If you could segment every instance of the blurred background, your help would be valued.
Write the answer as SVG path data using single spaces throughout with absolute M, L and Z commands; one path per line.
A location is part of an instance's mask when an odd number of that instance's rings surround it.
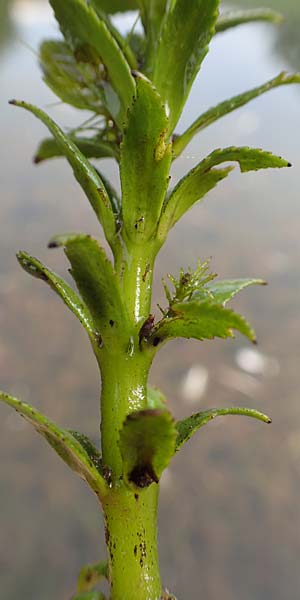
M 157 263 L 154 303 L 162 300 L 160 280 L 165 273 L 196 265 L 197 259 L 212 257 L 212 269 L 222 277 L 258 276 L 268 280 L 268 287 L 247 290 L 234 304 L 257 328 L 259 344 L 254 348 L 239 336 L 233 341 L 198 342 L 181 340 L 168 344 L 154 365 L 150 381 L 163 389 L 177 418 L 212 406 L 247 405 L 272 414 L 272 427 L 237 417 L 222 418 L 202 429 L 174 461 L 162 480 L 160 512 L 160 553 L 164 583 L 181 600 L 283 600 L 297 600 L 300 586 L 300 397 L 299 345 L 300 329 L 300 87 L 293 86 L 276 89 L 203 131 L 175 164 L 174 182 L 215 147 L 237 144 L 264 147 L 292 161 L 294 169 L 241 175 L 238 170 L 197 206 L 175 227 Z M 96 221 L 67 164 L 59 159 L 34 168 L 31 158 L 46 129 L 30 115 L 8 106 L 7 101 L 13 97 L 29 100 L 45 109 L 64 127 L 76 125 L 83 117 L 58 101 L 41 81 L 36 52 L 41 39 L 59 35 L 49 7 L 43 0 L 0 0 L 0 162 L 1 166 L 0 243 L 0 387 L 34 405 L 63 426 L 79 429 L 97 441 L 99 409 L 99 376 L 85 333 L 58 298 L 45 285 L 28 277 L 18 266 L 14 255 L 18 249 L 27 250 L 64 276 L 67 266 L 62 252 L 47 251 L 47 241 L 56 232 L 85 231 L 99 236 Z M 1 597 L 10 600 L 68 600 L 74 590 L 76 574 L 82 564 L 104 558 L 103 529 L 96 501 L 82 481 L 75 477 L 25 422 L 4 406 L 0 406 L 0 532 Z M 277 30 L 265 24 L 247 25 L 217 37 L 203 66 L 178 129 L 182 130 L 207 107 L 267 80 L 283 70 L 300 70 L 300 3 L 296 0 L 264 0 L 264 4 L 284 12 L 287 23 Z M 116 181 L 117 171 L 107 159 L 102 169 Z M 237 0 L 236 7 L 257 7 L 258 0 Z M 130 21 L 123 17 L 116 24 L 125 29 Z

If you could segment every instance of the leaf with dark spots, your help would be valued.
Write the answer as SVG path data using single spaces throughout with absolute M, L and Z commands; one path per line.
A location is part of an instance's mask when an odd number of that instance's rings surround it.
M 40 434 L 44 437 L 65 463 L 83 479 L 85 480 L 96 494 L 100 496 L 104 496 L 108 489 L 105 481 L 99 471 L 93 463 L 89 455 L 81 443 L 68 431 L 60 428 L 46 417 L 29 405 L 3 392 L 0 392 L 0 401 L 7 404 L 13 408 L 31 424 L 36 430 Z
M 120 446 L 123 462 L 123 469 L 124 477 L 126 482 L 140 488 L 144 488 L 154 483 L 158 482 L 163 471 L 168 465 L 174 453 L 175 449 L 176 431 L 173 419 L 169 412 L 165 410 L 149 409 L 129 414 L 120 433 Z
M 45 124 L 55 139 L 61 150 L 71 166 L 73 170 L 75 177 L 81 186 L 87 197 L 99 220 L 103 227 L 108 242 L 112 244 L 114 240 L 116 231 L 116 224 L 110 201 L 104 185 L 101 179 L 96 171 L 70 138 L 66 136 L 56 123 L 45 113 L 37 107 L 22 101 L 12 100 L 10 103 L 25 109 L 32 113 Z
M 89 310 L 104 343 L 111 337 L 128 340 L 129 336 L 128 329 L 128 315 L 121 294 L 119 282 L 112 264 L 96 240 L 85 234 L 67 234 L 54 237 L 49 244 L 53 247 L 64 246 L 66 254 L 71 264 L 71 274 L 75 281 L 81 295 Z M 114 321 L 114 327 L 111 326 L 110 321 Z
M 121 145 L 120 160 L 120 169 L 122 193 L 122 214 L 125 232 L 128 238 L 134 241 L 139 240 L 143 241 L 152 237 L 156 230 L 159 217 L 169 182 L 168 176 L 172 158 L 171 147 L 166 137 L 168 121 L 161 98 L 151 82 L 137 72 L 136 77 L 136 96 L 131 107 L 128 112 L 128 117 Z
M 193 414 L 193 415 L 176 423 L 176 428 L 178 432 L 176 443 L 176 451 L 178 451 L 201 427 L 205 425 L 213 419 L 220 416 L 232 415 L 245 416 L 259 420 L 270 425 L 271 420 L 268 416 L 254 409 L 239 407 L 232 407 L 230 408 L 212 409 Z

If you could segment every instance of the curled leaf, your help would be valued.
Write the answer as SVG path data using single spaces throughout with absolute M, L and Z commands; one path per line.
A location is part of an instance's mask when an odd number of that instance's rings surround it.
M 224 32 L 230 28 L 240 25 L 249 23 L 254 22 L 267 22 L 275 24 L 280 24 L 283 22 L 283 18 L 282 14 L 278 12 L 268 8 L 262 8 L 260 9 L 236 10 L 225 12 L 220 16 L 217 22 L 216 27 L 216 33 Z
M 178 432 L 176 443 L 176 451 L 178 451 L 201 427 L 205 425 L 213 419 L 220 416 L 232 415 L 245 416 L 256 419 L 268 424 L 272 422 L 268 416 L 254 409 L 239 407 L 233 407 L 229 408 L 212 409 L 193 414 L 193 415 L 176 423 L 176 428 Z
M 37 432 L 43 436 L 65 463 L 83 479 L 87 482 L 92 489 L 97 495 L 102 496 L 106 494 L 107 488 L 105 480 L 99 469 L 99 462 L 94 463 L 91 457 L 81 443 L 68 431 L 60 428 L 46 417 L 31 406 L 3 392 L 0 392 L 0 400 L 13 408 L 31 424 L 35 428 Z
M 43 281 L 48 284 L 51 288 L 63 301 L 78 319 L 86 330 L 93 344 L 97 344 L 97 335 L 92 317 L 86 305 L 78 295 L 62 278 L 45 266 L 37 259 L 24 252 L 19 252 L 17 255 L 18 262 L 24 270 L 32 276 Z
M 219 119 L 243 106 L 252 100 L 273 89 L 282 85 L 287 85 L 296 83 L 300 83 L 300 73 L 290 74 L 283 72 L 274 78 L 261 85 L 241 94 L 235 96 L 213 107 L 198 117 L 184 133 L 176 137 L 173 144 L 173 152 L 174 158 L 178 157 L 195 135 Z
M 45 112 L 34 106 L 23 101 L 11 100 L 10 104 L 21 107 L 32 113 L 45 124 L 55 139 L 58 145 L 72 167 L 75 177 L 81 186 L 88 198 L 90 203 L 103 227 L 107 239 L 112 245 L 116 231 L 116 224 L 109 197 L 106 191 L 104 184 L 96 171 L 74 143 Z

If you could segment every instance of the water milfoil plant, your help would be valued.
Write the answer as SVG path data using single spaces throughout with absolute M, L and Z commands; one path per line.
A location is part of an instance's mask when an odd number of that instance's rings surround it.
M 240 279 L 220 280 L 210 272 L 208 263 L 199 261 L 194 270 L 187 266 L 163 283 L 166 299 L 156 320 L 152 308 L 152 284 L 155 261 L 172 228 L 190 208 L 229 175 L 236 162 L 242 172 L 291 166 L 287 160 L 260 149 L 230 146 L 213 151 L 172 187 L 170 172 L 173 161 L 180 156 L 193 137 L 218 119 L 275 87 L 300 82 L 300 75 L 283 73 L 258 87 L 234 97 L 206 111 L 184 133 L 176 134 L 176 127 L 194 81 L 206 56 L 212 36 L 245 22 L 260 20 L 279 22 L 281 16 L 269 10 L 223 13 L 219 15 L 219 0 L 61 0 L 49 0 L 64 39 L 44 41 L 40 49 L 40 61 L 45 81 L 63 102 L 91 113 L 89 120 L 67 134 L 42 110 L 24 101 L 12 100 L 11 104 L 24 108 L 43 122 L 52 135 L 40 144 L 35 157 L 36 164 L 59 155 L 66 158 L 95 213 L 112 253 L 112 261 L 98 242 L 87 233 L 58 234 L 49 241 L 49 248 L 63 248 L 69 261 L 74 287 L 26 252 L 17 253 L 18 261 L 26 272 L 49 285 L 79 320 L 88 335 L 101 375 L 101 435 L 98 447 L 81 432 L 61 428 L 29 405 L 2 392 L 0 399 L 11 406 L 33 425 L 71 469 L 84 479 L 98 498 L 105 521 L 107 560 L 83 568 L 78 578 L 76 600 L 103 600 L 105 596 L 97 587 L 102 578 L 109 580 L 110 600 L 165 600 L 173 598 L 161 584 L 157 548 L 157 508 L 160 478 L 175 454 L 203 426 L 216 417 L 224 415 L 245 415 L 270 424 L 269 417 L 255 410 L 241 407 L 211 408 L 178 421 L 170 414 L 166 400 L 160 391 L 149 386 L 149 372 L 154 359 L 164 345 L 174 338 L 194 338 L 202 341 L 216 338 L 233 338 L 235 330 L 255 342 L 255 332 L 246 320 L 228 307 L 229 300 L 246 287 L 265 282 L 260 279 Z M 122 37 L 110 18 L 113 12 L 138 10 L 143 30 Z M 114 158 L 120 168 L 121 197 L 91 160 L 107 157 Z

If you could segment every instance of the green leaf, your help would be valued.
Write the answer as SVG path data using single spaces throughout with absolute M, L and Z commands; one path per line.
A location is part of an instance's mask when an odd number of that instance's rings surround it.
M 147 487 L 154 482 L 158 483 L 160 477 L 163 471 L 168 465 L 174 453 L 175 449 L 176 430 L 173 419 L 169 412 L 165 410 L 153 410 L 149 409 L 132 413 L 127 418 L 120 433 L 120 446 L 123 462 L 124 477 L 127 482 L 141 488 Z
M 163 208 L 158 229 L 158 237 L 165 240 L 168 230 L 172 228 L 181 216 L 196 202 L 204 197 L 206 193 L 214 187 L 231 172 L 232 168 L 228 167 L 221 170 L 214 169 L 214 167 L 224 162 L 238 162 L 242 173 L 252 171 L 269 168 L 277 168 L 290 167 L 291 165 L 288 161 L 263 150 L 246 147 L 230 147 L 223 149 L 218 149 L 214 151 L 203 160 L 184 177 L 179 182 L 169 196 Z
M 108 578 L 108 566 L 107 561 L 101 561 L 101 562 L 94 564 L 87 565 L 82 568 L 79 574 L 77 585 L 77 593 L 87 592 L 91 591 L 97 584 L 100 580 Z
M 251 22 L 262 21 L 269 22 L 275 24 L 279 24 L 283 22 L 283 16 L 278 12 L 268 8 L 263 8 L 259 9 L 240 10 L 225 12 L 220 16 L 217 22 L 216 27 L 216 33 L 223 32 L 230 28 Z
M 147 391 L 147 407 L 150 409 L 165 409 L 166 405 L 166 398 L 162 392 L 157 388 L 150 386 L 148 386 Z
M 94 8 L 96 13 L 100 19 L 104 21 L 106 25 L 113 37 L 117 42 L 119 46 L 131 69 L 137 69 L 137 61 L 135 55 L 132 50 L 128 41 L 128 40 L 121 35 L 116 27 L 114 27 L 111 21 L 107 15 L 111 12 L 103 9 L 103 0 L 90 0 L 90 5 Z
M 128 319 L 121 295 L 119 284 L 111 262 L 108 259 L 105 253 L 96 240 L 85 234 L 69 234 L 54 237 L 49 243 L 49 247 L 55 247 L 64 246 L 66 254 L 72 266 L 71 273 L 83 299 L 91 314 L 97 329 L 105 343 L 107 339 L 128 337 Z
M 137 10 L 139 6 L 138 0 L 92 0 L 94 5 L 100 8 L 108 14 L 113 14 L 119 12 L 123 12 Z
M 241 107 L 261 95 L 279 86 L 296 83 L 300 83 L 300 74 L 298 73 L 290 75 L 284 71 L 277 76 L 264 84 L 246 92 L 236 96 L 217 105 L 207 111 L 197 118 L 189 128 L 181 135 L 176 137 L 173 144 L 173 152 L 174 158 L 178 157 L 196 134 L 222 117 Z
M 238 407 L 231 407 L 233 408 L 212 409 L 194 414 L 187 418 L 176 423 L 176 428 L 178 432 L 176 443 L 176 452 L 203 426 L 216 417 L 230 415 L 237 415 L 250 417 L 259 420 L 268 424 L 272 422 L 268 416 L 254 409 Z
M 121 146 L 121 161 L 120 165 L 121 175 L 123 220 L 126 233 L 129 239 L 144 241 L 150 238 L 156 230 L 159 216 L 169 181 L 168 177 L 171 160 L 171 145 L 166 142 L 166 135 L 168 122 L 161 99 L 151 82 L 144 77 L 137 73 L 137 95 L 128 116 L 128 120 Z
M 31 424 L 46 440 L 53 448 L 66 464 L 82 478 L 86 481 L 95 493 L 100 496 L 106 495 L 107 487 L 104 478 L 98 469 L 99 463 L 94 464 L 91 458 L 82 445 L 69 431 L 60 428 L 46 417 L 29 405 L 3 392 L 0 392 L 0 400 L 13 408 Z
M 266 285 L 266 281 L 259 279 L 234 279 L 232 280 L 224 280 L 209 282 L 206 287 L 206 288 L 212 295 L 215 301 L 220 304 L 225 305 L 229 301 L 238 293 L 242 290 L 250 286 L 255 285 Z
M 98 136 L 88 137 L 77 136 L 73 134 L 69 134 L 68 137 L 77 147 L 82 154 L 87 158 L 118 158 L 118 148 L 112 143 L 104 141 Z M 65 153 L 60 145 L 52 138 L 47 138 L 42 141 L 39 146 L 35 155 L 34 159 L 35 165 L 48 159 L 65 156 Z
M 209 43 L 215 31 L 215 25 L 218 15 L 219 0 L 190 0 L 187 7 L 186 0 L 173 0 L 164 21 L 156 53 L 153 76 L 153 81 L 166 104 L 169 112 L 169 133 L 173 132 L 182 110 L 194 80 L 207 53 Z
M 109 198 L 102 181 L 96 171 L 70 138 L 64 134 L 58 126 L 48 115 L 38 108 L 23 101 L 11 100 L 10 104 L 21 107 L 32 113 L 45 124 L 55 139 L 72 168 L 75 176 L 89 200 L 91 205 L 103 227 L 107 239 L 112 245 L 116 231 L 116 224 Z
M 92 344 L 97 346 L 99 342 L 99 336 L 96 331 L 94 322 L 86 305 L 78 295 L 63 279 L 46 267 L 37 259 L 24 252 L 19 252 L 17 255 L 18 262 L 25 271 L 34 277 L 46 282 L 56 293 L 63 301 L 78 319 L 86 330 L 91 340 Z
M 105 71 L 100 69 L 98 65 L 76 60 L 73 53 L 68 45 L 61 41 L 44 41 L 40 47 L 39 56 L 40 62 L 43 72 L 45 82 L 51 89 L 62 101 L 78 108 L 92 111 L 99 114 L 106 112 L 104 105 L 103 81 L 105 76 Z
M 208 192 L 212 189 L 230 173 L 234 167 L 228 167 L 223 169 L 212 169 L 205 172 L 201 170 L 198 171 L 194 170 L 189 172 L 189 174 L 180 181 L 171 193 L 163 208 L 160 219 L 158 230 L 158 237 L 164 240 L 168 232 L 185 213 L 198 201 L 205 197 Z
M 142 71 L 152 76 L 153 66 L 154 62 L 163 22 L 167 8 L 167 0 L 140 0 L 140 12 L 145 32 L 146 42 L 146 53 L 145 65 Z
M 112 34 L 104 20 L 99 18 L 93 8 L 87 4 L 85 0 L 49 0 L 63 34 L 77 56 L 83 52 L 85 56 L 90 55 L 92 61 L 103 62 L 107 70 L 109 80 L 105 82 L 103 89 L 106 105 L 112 117 L 121 129 L 126 115 L 127 108 L 131 105 L 132 98 L 135 93 L 135 86 L 128 63 L 117 41 Z
M 192 301 L 173 304 L 171 309 L 167 315 L 157 323 L 151 335 L 148 339 L 148 343 L 156 347 L 168 339 L 181 337 L 186 338 L 194 338 L 199 340 L 210 339 L 217 337 L 223 338 L 234 337 L 232 329 L 234 329 L 249 338 L 253 342 L 257 341 L 254 331 L 242 316 L 232 311 L 227 309 L 211 300 L 205 300 L 199 301 Z

